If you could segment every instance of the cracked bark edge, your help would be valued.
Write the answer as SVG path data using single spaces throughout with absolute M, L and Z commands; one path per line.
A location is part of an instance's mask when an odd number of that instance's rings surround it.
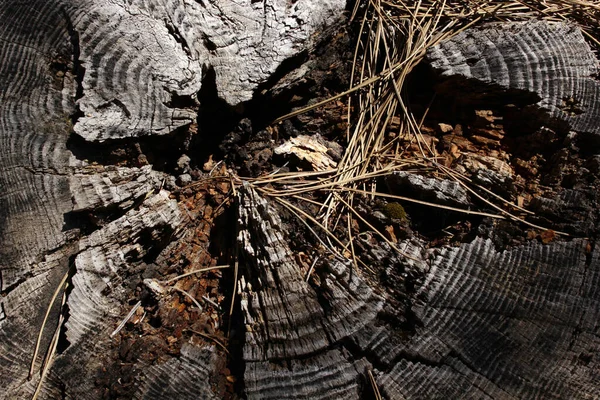
M 114 339 L 110 337 L 110 333 L 127 312 L 128 287 L 123 285 L 131 274 L 133 266 L 142 263 L 145 255 L 167 237 L 172 237 L 186 219 L 180 214 L 176 201 L 170 200 L 167 191 L 162 191 L 145 200 L 139 207 L 130 210 L 122 216 L 80 241 L 78 253 L 74 260 L 75 268 L 67 298 L 67 313 L 64 325 L 64 335 L 67 345 L 55 358 L 51 371 L 52 379 L 43 382 L 42 394 L 52 399 L 52 394 L 61 388 L 71 396 L 82 399 L 97 399 L 103 397 L 102 388 L 96 385 L 96 380 L 107 363 L 107 357 L 114 349 Z M 138 366 L 146 380 L 163 375 L 172 363 L 186 363 L 185 355 L 181 361 L 173 361 L 168 365 L 152 369 L 140 360 Z M 142 395 L 157 389 L 153 384 L 147 384 L 139 389 Z M 190 356 L 188 369 L 190 374 L 195 370 L 192 364 L 194 357 Z M 208 356 L 205 362 L 214 359 Z M 212 370 L 209 364 L 206 371 Z
M 320 1 L 318 5 L 308 2 L 287 5 L 284 1 L 264 6 L 271 11 L 263 16 L 263 4 L 254 2 L 240 4 L 232 0 L 202 3 L 165 2 L 158 0 L 117 5 L 97 0 L 71 10 L 73 30 L 79 39 L 79 60 L 77 65 L 81 65 L 83 93 L 77 102 L 81 112 L 75 124 L 75 132 L 89 141 L 103 141 L 118 138 L 167 134 L 180 127 L 195 122 L 196 110 L 169 106 L 174 96 L 196 97 L 207 69 L 214 68 L 219 96 L 232 106 L 250 99 L 259 84 L 265 82 L 283 61 L 307 49 L 315 40 L 323 26 L 341 20 L 345 2 L 341 0 Z

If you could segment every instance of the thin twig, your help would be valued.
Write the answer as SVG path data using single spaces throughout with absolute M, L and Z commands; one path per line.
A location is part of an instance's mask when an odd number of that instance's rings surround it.
M 231 324 L 231 317 L 233 313 L 236 296 L 237 287 L 238 271 L 238 265 L 239 267 L 237 256 L 237 244 L 236 247 L 236 259 L 234 263 L 234 276 L 233 289 L 229 313 L 229 317 L 228 332 L 227 336 L 231 335 L 230 334 Z
M 34 351 L 30 368 L 28 379 L 32 378 L 35 366 L 35 362 L 38 354 L 43 332 L 45 328 L 46 323 L 50 313 L 53 305 L 57 297 L 60 292 L 64 287 L 69 275 L 69 270 L 64 275 L 56 289 L 50 301 L 48 306 L 41 326 L 39 332 Z
M 313 270 L 320 257 L 318 255 L 313 261 L 306 275 L 306 277 L 305 281 L 308 282 L 309 280 Z
M 194 270 L 190 272 L 182 274 L 168 280 L 164 281 L 160 281 L 161 283 L 166 285 L 183 278 L 192 275 L 199 273 L 204 272 L 221 269 L 229 268 L 229 265 L 219 265 L 217 266 L 211 267 Z
M 376 400 L 382 400 L 382 396 L 381 395 L 376 381 L 373 375 L 371 369 L 367 370 L 372 389 Z
M 226 346 L 215 337 L 211 335 L 206 334 L 190 329 L 186 329 L 186 331 L 190 332 L 203 337 L 212 341 L 219 345 L 228 355 L 230 354 Z
M 171 289 L 181 293 L 188 297 L 196 306 L 199 310 L 200 311 L 202 311 L 202 307 L 198 301 L 190 294 L 186 291 L 182 289 L 180 289 L 176 287 L 172 287 Z
M 204 296 L 203 294 L 202 299 L 213 306 L 218 310 L 220 311 L 221 309 L 220 305 L 206 296 Z
M 127 315 L 110 335 L 111 339 L 113 337 L 121 331 L 126 324 L 133 316 L 137 310 L 141 305 L 141 301 L 138 301 L 133 307 Z
M 48 373 L 53 362 L 53 358 L 56 352 L 57 347 L 59 339 L 60 333 L 64 320 L 64 316 L 62 313 L 62 309 L 66 301 L 66 293 L 67 292 L 63 291 L 61 306 L 61 312 L 59 318 L 58 324 L 53 336 L 47 356 L 45 359 L 43 368 L 42 369 L 40 379 L 37 384 L 36 389 L 32 397 L 32 400 L 36 400 L 40 393 L 45 379 Z

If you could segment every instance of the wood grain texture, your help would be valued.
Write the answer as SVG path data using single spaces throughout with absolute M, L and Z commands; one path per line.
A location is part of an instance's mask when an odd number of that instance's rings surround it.
M 141 168 L 111 167 L 93 169 L 86 174 L 85 169 L 70 176 L 69 181 L 74 203 L 73 211 L 94 210 L 117 206 L 122 209 L 128 209 L 137 201 L 141 200 L 161 186 L 162 174 L 154 170 L 148 165 Z
M 168 134 L 182 126 L 197 121 L 193 105 L 207 70 L 214 69 L 219 96 L 232 105 L 250 99 L 257 86 L 271 75 L 282 61 L 310 47 L 321 27 L 340 19 L 345 3 L 339 0 L 290 4 L 284 1 L 262 2 L 128 1 L 124 2 L 51 0 L 37 1 L 6 0 L 0 9 L 0 272 L 0 398 L 19 398 L 33 394 L 38 377 L 28 382 L 27 373 L 39 329 L 48 304 L 63 275 L 71 267 L 76 269 L 68 295 L 67 332 L 63 332 L 70 344 L 56 360 L 43 388 L 42 397 L 99 398 L 100 394 L 91 389 L 93 377 L 76 381 L 71 376 L 84 376 L 105 365 L 101 358 L 89 357 L 90 353 L 110 347 L 104 332 L 126 314 L 121 291 L 112 286 L 119 273 L 128 270 L 148 249 L 144 246 L 165 242 L 179 223 L 163 194 L 155 194 L 161 180 L 151 168 L 109 167 L 105 170 L 75 157 L 66 144 L 73 131 L 88 141 L 118 140 L 125 137 Z M 69 218 L 70 214 L 111 209 L 115 220 L 99 227 L 91 236 L 80 238 L 82 231 Z M 56 324 L 59 309 L 55 304 L 41 346 L 43 355 Z M 164 204 L 147 203 L 163 198 Z M 176 218 L 165 222 L 164 216 Z
M 316 356 L 290 360 L 288 365 L 270 362 L 254 362 L 247 365 L 246 374 L 246 392 L 249 399 L 257 398 L 266 399 L 334 399 L 360 399 L 366 383 L 366 371 L 372 367 L 365 357 L 354 361 L 349 353 L 338 350 L 330 350 Z
M 136 393 L 134 398 L 138 400 L 149 400 L 170 398 L 183 400 L 210 399 L 216 399 L 220 398 L 211 390 L 210 381 L 213 377 L 216 358 L 214 347 L 199 348 L 191 345 L 184 345 L 181 350 L 181 357 L 173 358 L 162 364 L 150 366 L 144 372 L 144 382 Z
M 317 30 L 339 19 L 346 2 L 339 0 L 289 3 L 285 1 L 263 2 L 209 1 L 151 0 L 119 3 L 92 1 L 78 8 L 73 14 L 73 25 L 79 36 L 81 52 L 80 61 L 85 69 L 83 80 L 83 97 L 77 102 L 83 114 L 75 126 L 75 132 L 88 140 L 104 140 L 114 138 L 170 133 L 176 128 L 193 122 L 196 117 L 195 112 L 176 106 L 178 98 L 194 98 L 200 89 L 207 70 L 213 68 L 218 95 L 232 105 L 249 100 L 257 86 L 268 78 L 284 60 L 297 54 L 310 46 Z
M 547 110 L 552 116 L 568 122 L 573 131 L 596 134 L 600 133 L 600 82 L 598 78 L 600 64 L 580 30 L 572 25 L 539 21 L 528 21 L 499 24 L 490 24 L 477 28 L 469 29 L 444 42 L 428 51 L 427 58 L 432 67 L 440 72 L 443 77 L 459 77 L 496 85 L 502 88 L 525 91 L 537 95 L 537 105 Z M 482 91 L 490 91 L 483 86 Z
M 74 262 L 75 269 L 67 302 L 68 318 L 65 323 L 65 337 L 69 346 L 54 360 L 53 379 L 45 380 L 42 394 L 49 399 L 58 389 L 76 398 L 87 399 L 102 398 L 102 393 L 95 383 L 96 377 L 108 361 L 107 354 L 115 344 L 110 335 L 126 314 L 128 296 L 131 291 L 127 283 L 127 279 L 135 269 L 139 267 L 147 253 L 167 236 L 172 235 L 184 219 L 181 215 L 175 201 L 168 199 L 168 192 L 162 191 L 143 202 L 138 208 L 131 209 L 124 215 L 79 241 L 79 250 Z M 71 378 L 77 376 L 76 380 Z
M 587 253 L 585 240 L 547 244 L 533 243 L 503 251 L 497 251 L 490 240 L 479 238 L 459 247 L 427 250 L 425 258 L 429 267 L 416 291 L 415 301 L 411 308 L 418 322 L 418 327 L 409 339 L 404 339 L 388 327 L 370 327 L 356 334 L 353 339 L 363 351 L 373 353 L 381 369 L 378 381 L 388 398 L 594 398 L 600 396 L 600 382 L 596 372 L 600 362 L 594 355 L 600 347 L 599 329 L 600 291 L 596 288 L 600 271 L 599 252 Z
M 445 179 L 430 178 L 425 176 L 403 171 L 398 171 L 386 177 L 385 181 L 388 188 L 391 192 L 420 199 L 434 202 L 434 203 L 458 206 L 469 206 L 471 201 L 467 192 L 458 182 Z
M 125 361 L 125 344 L 109 335 L 130 311 L 132 290 L 168 243 L 176 242 L 187 219 L 168 192 L 161 190 L 163 174 L 149 167 L 101 167 L 77 158 L 66 145 L 72 133 L 94 143 L 170 133 L 198 118 L 191 105 L 212 67 L 219 96 L 232 106 L 248 100 L 284 60 L 313 45 L 314 32 L 339 19 L 344 1 L 257 2 L 165 0 L 127 1 L 7 0 L 0 9 L 0 388 L 0 399 L 30 398 L 40 378 L 26 379 L 35 343 L 47 305 L 66 271 L 71 271 L 66 297 L 60 349 L 42 386 L 40 398 L 98 399 L 112 396 L 100 382 L 107 368 L 129 363 L 134 371 L 129 398 L 219 398 L 213 386 L 220 361 L 214 347 L 186 341 L 178 354 L 163 352 L 162 359 Z M 308 267 L 298 261 L 277 209 L 248 186 L 239 188 L 238 244 L 240 261 L 239 299 L 244 322 L 242 350 L 245 393 L 249 398 L 360 398 L 368 394 L 367 370 L 372 370 L 379 387 L 387 398 L 600 398 L 600 288 L 600 250 L 591 240 L 573 239 L 498 249 L 491 240 L 481 237 L 456 246 L 433 249 L 414 237 L 397 245 L 407 257 L 366 235 L 356 240 L 365 262 L 387 263 L 377 281 L 356 273 L 350 263 L 326 255 L 307 282 Z M 496 26 L 467 31 L 428 53 L 430 62 L 447 76 L 459 75 L 491 85 L 534 93 L 542 106 L 580 132 L 598 133 L 598 64 L 579 31 L 569 26 L 539 22 Z M 86 231 L 70 222 L 68 216 L 111 209 L 110 218 Z M 37 361 L 38 369 L 61 311 L 58 303 L 53 306 Z M 537 203 L 538 210 L 566 207 L 578 199 L 569 197 Z M 438 182 L 426 179 L 418 184 L 439 190 Z
M 242 307 L 246 328 L 246 339 L 243 351 L 246 368 L 245 380 L 250 398 L 338 398 L 342 397 L 359 398 L 359 383 L 368 363 L 362 359 L 354 361 L 348 353 L 328 350 L 374 320 L 383 303 L 382 299 L 348 266 L 337 260 L 326 261 L 328 271 L 319 287 L 312 287 L 304 278 L 308 271 L 302 271 L 287 242 L 283 224 L 275 208 L 247 185 L 239 190 L 239 228 L 238 243 L 245 266 L 243 270 L 244 276 L 240 286 Z M 282 361 L 291 362 L 291 368 L 282 368 L 277 365 Z
M 67 24 L 60 12 L 60 5 L 55 1 L 13 2 L 3 2 L 0 12 L 0 114 L 0 304 L 3 316 L 0 321 L 0 385 L 3 389 L 1 397 L 15 398 L 13 390 L 26 383 L 26 378 L 38 332 L 52 295 L 69 266 L 70 249 L 66 245 L 69 240 L 68 232 L 63 231 L 63 215 L 72 209 L 67 175 L 69 158 L 66 148 L 69 126 L 69 116 L 74 109 L 72 77 L 68 75 L 56 76 L 60 69 L 71 60 L 72 49 Z M 51 318 L 56 322 L 57 308 L 51 314 Z M 42 342 L 42 346 L 48 346 L 47 335 Z

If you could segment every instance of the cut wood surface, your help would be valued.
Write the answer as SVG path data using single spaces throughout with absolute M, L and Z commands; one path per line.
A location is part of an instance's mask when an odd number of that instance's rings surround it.
M 233 326 L 229 352 L 215 335 L 200 332 L 204 342 L 158 320 L 146 321 L 149 327 L 173 332 L 166 338 L 136 332 L 136 341 L 117 332 L 132 317 L 139 324 L 147 311 L 195 318 L 205 306 L 188 293 L 189 286 L 168 286 L 164 276 L 153 275 L 161 266 L 172 277 L 178 270 L 166 255 L 195 235 L 191 220 L 226 206 L 207 202 L 200 212 L 177 200 L 179 182 L 189 179 L 189 159 L 172 160 L 179 178 L 145 160 L 138 139 L 167 136 L 166 143 L 174 139 L 174 132 L 198 123 L 198 93 L 209 86 L 228 107 L 243 107 L 275 73 L 284 61 L 312 50 L 325 30 L 342 22 L 344 1 L 199 1 L 177 0 L 126 1 L 8 0 L 0 7 L 0 359 L 0 399 L 42 398 L 100 399 L 104 398 L 171 399 L 223 398 L 225 386 L 238 379 L 238 394 L 252 398 L 364 398 L 373 392 L 370 376 L 383 396 L 392 399 L 479 398 L 502 399 L 533 398 L 600 399 L 600 252 L 595 237 L 535 241 L 500 248 L 492 239 L 502 227 L 483 227 L 479 236 L 451 247 L 429 247 L 421 238 L 409 237 L 395 243 L 401 254 L 368 231 L 355 239 L 364 264 L 387 265 L 378 275 L 359 270 L 364 266 L 335 256 L 322 247 L 320 258 L 305 261 L 291 244 L 292 230 L 279 207 L 246 182 L 235 189 L 235 229 L 230 226 L 237 257 L 234 308 L 243 324 L 237 337 Z M 430 50 L 427 59 L 448 89 L 462 80 L 478 81 L 480 90 L 506 94 L 515 89 L 550 116 L 568 122 L 570 131 L 600 135 L 599 63 L 580 31 L 566 23 L 495 24 L 466 31 Z M 469 195 L 453 182 L 401 173 L 395 182 L 454 205 L 471 206 Z M 560 213 L 567 201 L 539 198 L 537 206 L 549 213 Z M 102 157 L 108 145 L 122 149 L 125 155 L 116 163 Z M 138 145 L 135 163 L 124 149 Z M 207 164 L 211 173 L 220 166 Z
M 302 271 L 287 243 L 277 211 L 249 187 L 240 188 L 239 231 L 238 241 L 246 267 L 241 292 L 241 300 L 246 326 L 246 341 L 244 347 L 244 359 L 246 367 L 245 381 L 249 397 L 278 399 L 283 398 L 360 398 L 360 385 L 369 363 L 363 358 L 356 360 L 350 353 L 331 349 L 341 341 L 374 321 L 382 306 L 382 300 L 352 269 L 352 265 L 338 260 L 325 261 L 325 268 L 330 270 L 325 274 L 321 289 L 317 291 L 304 279 L 310 270 Z M 291 368 L 277 367 L 283 361 L 291 363 Z
M 383 337 L 390 333 L 380 329 L 356 339 L 361 347 L 372 349 L 388 368 L 381 376 L 379 382 L 390 398 L 439 398 L 443 397 L 510 398 L 594 398 L 600 394 L 599 378 L 593 371 L 598 368 L 598 361 L 592 354 L 599 348 L 598 323 L 600 304 L 596 282 L 600 273 L 597 248 L 592 254 L 586 253 L 586 241 L 576 240 L 570 243 L 534 244 L 499 252 L 490 241 L 479 239 L 457 248 L 431 251 L 424 282 L 420 288 L 413 309 L 422 326 L 410 340 L 394 345 Z
M 600 63 L 578 27 L 567 24 L 542 21 L 492 24 L 467 30 L 428 51 L 428 63 L 445 77 L 477 80 L 483 83 L 497 85 L 505 89 L 519 90 L 533 97 L 531 102 L 548 111 L 551 116 L 567 121 L 572 130 L 584 133 L 600 134 L 600 82 L 598 78 Z M 480 86 L 481 96 L 489 95 L 490 87 Z M 454 90 L 460 90 L 460 86 L 455 86 L 450 82 L 446 82 L 448 86 Z
M 159 1 L 120 2 L 12 1 L 3 2 L 0 17 L 2 24 L 0 51 L 1 152 L 0 157 L 0 291 L 0 376 L 1 398 L 31 398 L 40 375 L 36 374 L 31 382 L 27 377 L 37 337 L 52 296 L 69 267 L 75 269 L 68 294 L 69 317 L 66 338 L 71 345 L 56 359 L 42 391 L 43 397 L 101 398 L 103 394 L 93 388 L 96 372 L 103 367 L 102 350 L 111 344 L 108 336 L 125 310 L 126 301 L 112 285 L 128 284 L 115 281 L 130 262 L 138 262 L 149 249 L 171 238 L 180 220 L 164 192 L 158 192 L 161 182 L 149 168 L 94 170 L 86 160 L 76 158 L 67 142 L 72 132 L 91 142 L 129 137 L 169 134 L 179 127 L 195 122 L 197 113 L 190 109 L 210 68 L 219 96 L 233 106 L 250 99 L 257 86 L 268 79 L 282 61 L 310 47 L 321 29 L 339 20 L 345 4 L 341 1 L 278 3 L 247 2 Z M 124 215 L 87 237 L 72 222 L 73 212 L 111 208 L 114 204 Z M 54 328 L 47 329 L 42 339 L 40 355 L 47 350 Z M 60 295 L 48 320 L 56 325 Z M 142 385 L 140 391 L 157 389 Z

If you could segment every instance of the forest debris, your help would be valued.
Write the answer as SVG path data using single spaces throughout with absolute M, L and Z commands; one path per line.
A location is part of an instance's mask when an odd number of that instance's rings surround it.
M 385 226 L 385 236 L 393 243 L 397 243 L 398 241 L 398 240 L 394 232 L 394 228 L 393 225 L 389 225 Z
M 461 153 L 461 152 L 456 144 L 452 143 L 451 143 L 449 148 L 449 152 L 451 156 L 455 159 L 457 159 L 460 157 Z
M 548 229 L 540 233 L 539 237 L 543 244 L 547 244 L 551 242 L 555 239 L 556 235 L 556 232 L 550 229 Z
M 447 134 L 442 137 L 442 142 L 445 148 L 450 148 L 450 146 L 454 144 L 460 150 L 464 152 L 477 152 L 478 148 L 469 140 L 461 135 L 453 134 Z
M 126 324 L 133 316 L 141 305 L 141 301 L 138 301 L 127 315 L 110 335 L 111 339 L 113 337 L 121 331 Z
M 478 154 L 472 153 L 467 155 L 462 163 L 462 165 L 470 171 L 474 172 L 480 169 L 489 169 L 503 175 L 509 176 L 513 176 L 514 173 L 508 163 L 497 158 Z
M 438 123 L 437 127 L 439 132 L 443 134 L 447 134 L 448 133 L 453 132 L 454 128 L 451 125 L 443 123 Z
M 473 135 L 470 139 L 474 142 L 478 144 L 486 146 L 490 148 L 499 148 L 500 146 L 500 141 L 484 136 L 477 135 Z M 483 133 L 483 131 L 479 131 L 479 133 Z
M 403 171 L 398 171 L 386 177 L 386 182 L 389 188 L 392 193 L 407 193 L 407 191 L 421 199 L 443 204 L 466 205 L 470 205 L 469 197 L 466 191 L 456 182 L 448 180 L 431 178 Z
M 336 149 L 334 149 L 335 145 L 323 140 L 320 135 L 301 135 L 291 139 L 274 149 L 274 153 L 280 155 L 294 155 L 300 160 L 310 163 L 314 171 L 323 171 L 332 169 L 337 167 L 337 162 L 333 159 L 331 155 Z
M 476 126 L 485 127 L 495 127 L 496 121 L 502 121 L 502 117 L 498 117 L 494 116 L 492 110 L 475 110 L 476 117 L 474 122 Z
M 203 165 L 203 170 L 204 172 L 208 172 L 212 170 L 215 167 L 216 163 L 213 159 L 213 155 L 211 154 L 210 154 L 208 159 Z

